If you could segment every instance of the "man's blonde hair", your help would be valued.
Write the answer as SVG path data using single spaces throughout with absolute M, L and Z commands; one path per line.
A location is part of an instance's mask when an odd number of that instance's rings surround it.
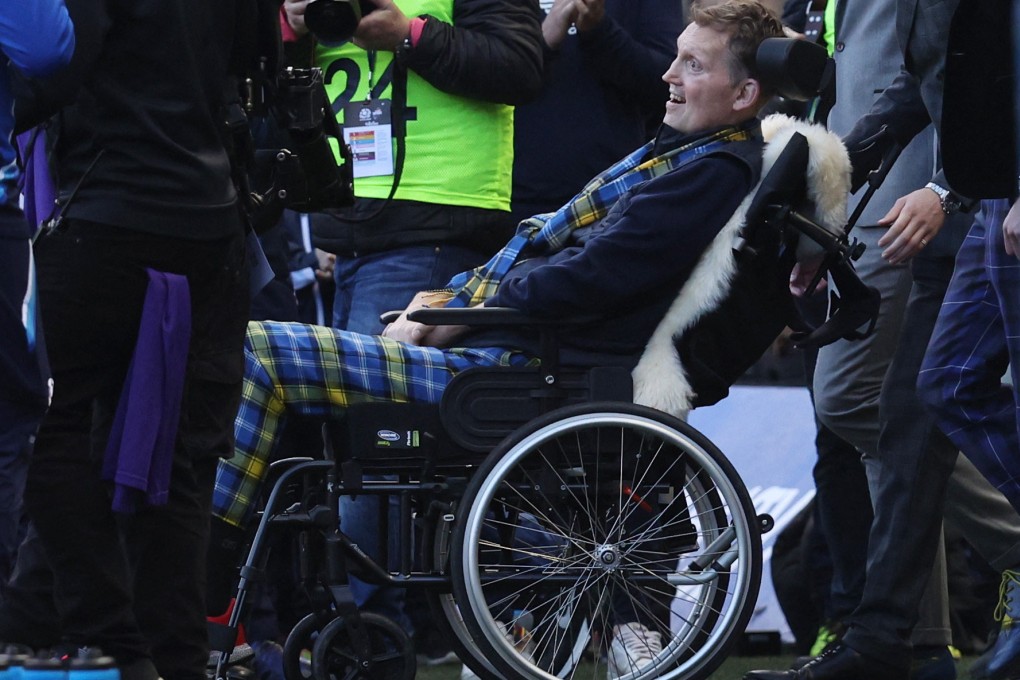
M 727 33 L 730 37 L 728 45 L 730 58 L 729 65 L 731 80 L 734 84 L 745 77 L 750 77 L 760 81 L 756 65 L 756 56 L 757 50 L 762 41 L 771 37 L 784 37 L 783 28 L 779 19 L 765 6 L 754 0 L 730 0 L 721 3 L 704 6 L 696 2 L 691 5 L 691 18 L 698 25 Z M 772 92 L 765 83 L 761 83 L 765 97 L 771 96 Z

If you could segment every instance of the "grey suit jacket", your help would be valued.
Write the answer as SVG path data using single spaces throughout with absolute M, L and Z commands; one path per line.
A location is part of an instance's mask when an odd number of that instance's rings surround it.
M 874 167 L 890 143 L 889 137 L 870 147 L 868 143 L 885 125 L 894 140 L 906 148 L 894 167 L 895 172 L 913 172 L 911 186 L 900 185 L 901 195 L 922 187 L 929 179 L 951 188 L 962 197 L 967 195 L 948 182 L 941 167 L 942 163 L 937 153 L 943 106 L 943 84 L 948 41 L 952 17 L 959 5 L 959 0 L 899 0 L 895 5 L 896 37 L 900 51 L 900 69 L 891 82 L 876 98 L 870 109 L 844 137 L 856 169 L 858 165 Z M 939 234 L 924 251 L 924 258 L 953 257 L 966 234 L 972 218 L 965 214 L 956 214 L 948 219 Z M 935 136 L 924 143 L 933 149 L 933 162 L 922 167 L 913 155 L 912 147 L 920 133 L 930 134 L 933 128 Z M 837 67 L 837 81 L 842 75 Z
M 1013 110 L 1011 55 L 1009 51 L 1010 0 L 975 0 L 961 5 L 959 0 L 898 0 L 896 26 L 904 57 L 904 68 L 846 139 L 853 161 L 856 150 L 884 124 L 901 144 L 908 143 L 930 120 L 941 133 L 942 151 L 952 179 L 940 170 L 934 180 L 971 199 L 990 196 L 1002 191 L 1002 181 L 1011 177 L 1014 191 L 1016 154 L 1010 114 Z M 876 149 L 865 160 L 873 163 Z
M 941 82 L 942 61 L 937 51 L 926 48 L 937 26 L 926 19 L 916 22 L 909 18 L 917 4 L 925 4 L 931 0 L 903 0 L 897 4 L 886 0 L 839 0 L 836 9 L 836 40 L 834 55 L 837 72 L 837 102 L 829 117 L 829 128 L 846 139 L 851 150 L 886 124 L 904 148 L 896 163 L 868 204 L 856 226 L 866 228 L 886 213 L 898 198 L 922 187 L 938 173 L 937 139 L 928 108 L 941 108 L 941 88 L 921 88 L 921 81 L 906 70 L 904 48 L 908 49 L 913 66 L 929 74 L 925 79 Z M 954 254 L 965 231 L 967 218 L 955 218 L 942 231 L 948 235 L 935 238 L 925 254 L 932 256 Z M 863 194 L 861 189 L 853 198 L 848 208 L 852 211 Z M 899 8 L 909 17 L 902 21 Z M 955 6 L 956 0 L 941 3 Z M 861 156 L 851 156 L 857 163 Z

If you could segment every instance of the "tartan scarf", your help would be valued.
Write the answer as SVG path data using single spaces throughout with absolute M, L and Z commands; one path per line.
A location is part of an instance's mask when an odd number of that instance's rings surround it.
M 522 256 L 529 257 L 557 252 L 563 248 L 573 230 L 592 224 L 602 218 L 624 193 L 640 183 L 664 174 L 730 142 L 745 140 L 751 137 L 750 126 L 746 124 L 737 127 L 728 127 L 649 159 L 642 161 L 654 149 L 654 139 L 621 160 L 593 179 L 573 198 L 556 212 L 537 215 L 520 222 L 514 237 L 484 265 L 457 275 L 447 284 L 453 295 L 446 307 L 465 307 L 482 302 L 493 295 L 504 276 Z

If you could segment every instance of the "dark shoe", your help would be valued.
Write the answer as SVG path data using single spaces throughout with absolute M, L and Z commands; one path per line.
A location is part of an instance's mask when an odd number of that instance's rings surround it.
M 775 671 L 751 671 L 744 676 L 744 680 L 907 680 L 910 673 L 906 670 L 900 670 L 859 653 L 841 642 L 797 670 Z
M 976 680 L 1005 680 L 1016 677 L 1020 677 L 1020 622 L 1014 622 L 1008 625 L 1003 625 L 993 645 L 970 665 L 970 677 Z
M 1000 601 L 995 613 L 995 618 L 1001 622 L 1001 627 L 995 642 L 969 667 L 970 677 L 976 680 L 1006 680 L 1007 678 L 1020 677 L 1020 572 L 1006 569 L 1003 573 L 1002 584 L 1000 588 Z
M 258 680 L 284 680 L 283 661 L 283 651 L 282 646 L 271 640 L 262 640 L 249 643 L 254 652 L 250 666 Z
M 933 646 L 931 647 L 915 647 L 912 660 L 910 676 L 911 680 L 956 680 L 957 674 L 955 659 L 947 646 Z
M 797 670 L 803 667 L 812 660 L 834 646 L 840 643 L 846 631 L 846 626 L 840 621 L 827 620 L 820 625 L 817 634 L 816 639 L 811 648 L 808 655 L 796 657 L 790 667 L 791 670 Z
M 118 663 L 118 669 L 121 680 L 161 680 L 161 679 L 151 659 L 141 658 L 125 663 Z
M 255 650 L 249 645 L 245 643 L 234 647 L 227 657 L 224 663 L 225 667 L 229 667 L 246 664 L 252 660 L 255 655 Z M 207 669 L 216 669 L 222 655 L 220 652 L 214 651 L 209 654 L 207 665 Z

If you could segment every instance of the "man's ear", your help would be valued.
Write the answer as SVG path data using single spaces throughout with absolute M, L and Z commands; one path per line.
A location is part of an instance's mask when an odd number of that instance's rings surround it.
M 761 88 L 760 82 L 752 78 L 745 78 L 740 85 L 733 106 L 734 111 L 740 112 L 745 110 L 752 109 L 757 106 L 760 98 Z

